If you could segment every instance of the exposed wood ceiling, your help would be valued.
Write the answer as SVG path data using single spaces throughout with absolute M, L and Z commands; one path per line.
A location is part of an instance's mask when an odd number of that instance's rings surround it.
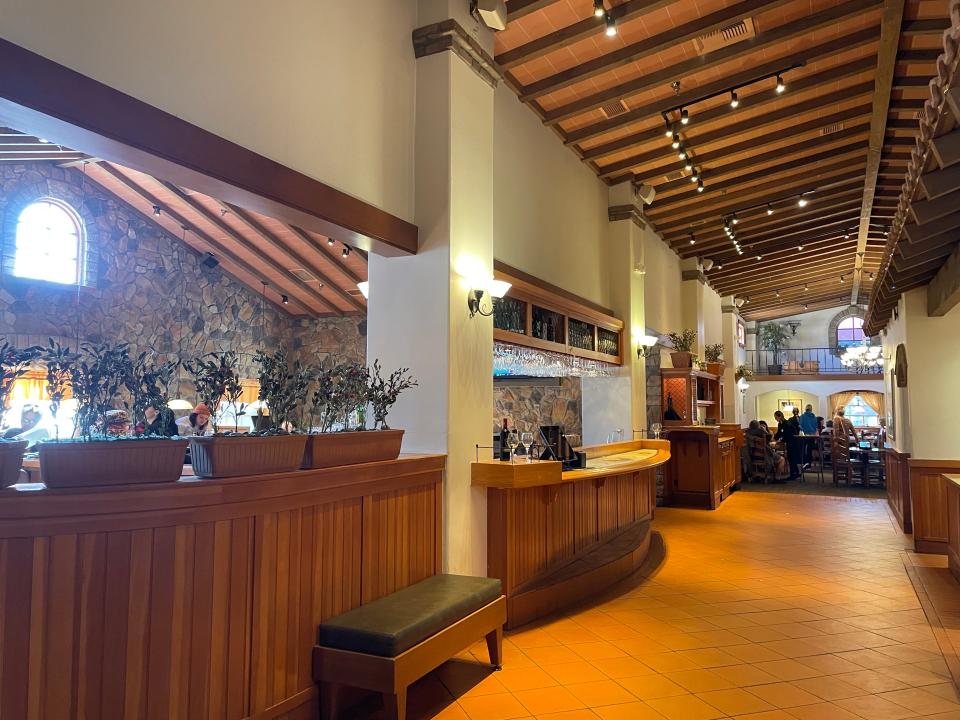
M 604 19 L 595 17 L 593 0 L 508 0 L 509 26 L 496 36 L 496 58 L 519 97 L 600 177 L 611 185 L 627 180 L 654 186 L 658 195 L 645 214 L 681 257 L 698 256 L 715 261 L 707 279 L 722 294 L 750 298 L 741 310 L 748 318 L 769 318 L 820 307 L 866 301 L 874 284 L 917 129 L 916 114 L 922 107 L 949 22 L 943 0 L 605 0 L 604 7 L 617 23 L 617 36 L 606 36 Z M 665 133 L 664 113 L 678 133 L 705 187 L 700 193 Z M 754 35 L 715 45 L 716 33 L 744 20 Z M 742 256 L 722 228 L 735 212 L 739 221 L 734 227 Z M 787 90 L 777 93 L 775 75 L 781 71 Z M 680 105 L 689 111 L 689 125 L 680 125 Z M 731 108 L 730 88 L 736 88 L 740 106 Z M 609 103 L 624 105 L 611 113 Z
M 367 278 L 367 260 L 362 252 L 352 249 L 346 258 L 342 254 L 344 246 L 341 242 L 328 243 L 328 238 L 247 210 L 122 166 L 101 161 L 70 149 L 52 145 L 8 129 L 0 129 L 0 162 L 8 160 L 3 149 L 10 146 L 37 148 L 16 160 L 43 160 L 82 170 L 87 178 L 136 210 L 147 220 L 170 235 L 179 238 L 201 254 L 212 253 L 222 269 L 257 293 L 263 292 L 265 280 L 267 300 L 292 314 L 315 317 L 365 313 L 366 302 L 356 285 Z M 284 295 L 288 297 L 288 304 L 281 303 Z

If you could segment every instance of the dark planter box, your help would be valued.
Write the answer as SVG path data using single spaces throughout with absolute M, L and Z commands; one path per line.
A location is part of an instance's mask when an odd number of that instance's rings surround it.
M 768 374 L 773 375 L 781 375 L 783 368 L 782 364 L 772 364 L 767 366 L 768 370 Z
M 309 435 L 301 465 L 305 469 L 315 469 L 394 460 L 399 456 L 404 430 L 370 430 L 368 431 L 323 433 Z
M 0 487 L 7 487 L 17 483 L 19 479 L 19 474 L 22 466 L 23 454 L 29 444 L 26 440 L 18 441 L 7 440 L 0 442 Z
M 267 436 L 231 435 L 227 436 L 207 436 L 190 438 L 191 460 L 195 476 L 207 478 L 219 478 L 288 472 L 299 469 L 303 456 L 307 435 L 275 435 Z
M 61 442 L 49 441 L 39 444 L 39 457 L 43 482 L 50 488 L 101 486 L 176 482 L 182 474 L 187 444 L 187 439 L 118 439 L 116 440 L 69 441 Z

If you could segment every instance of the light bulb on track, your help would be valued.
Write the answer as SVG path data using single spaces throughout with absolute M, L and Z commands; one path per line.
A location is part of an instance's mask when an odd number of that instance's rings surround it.
M 681 143 L 679 135 L 675 131 L 672 134 L 672 143 L 671 145 L 673 149 L 677 149 L 680 147 Z
M 617 33 L 616 22 L 612 15 L 608 13 L 606 15 L 606 27 L 605 34 L 609 37 L 614 37 Z
M 809 201 L 805 198 L 801 196 L 798 201 L 798 206 L 802 208 L 807 206 L 807 205 Z
M 605 9 L 602 0 L 594 0 L 594 13 L 595 17 L 600 18 L 605 15 Z
M 773 214 L 774 214 L 774 210 L 770 204 L 767 204 L 766 213 L 769 216 Z
M 681 124 L 685 125 L 689 124 L 689 111 L 685 108 L 681 108 Z
M 730 107 L 736 109 L 739 105 L 739 98 L 737 93 L 734 89 L 731 92 Z
M 776 91 L 779 95 L 786 91 L 786 86 L 781 75 L 779 73 L 776 77 Z
M 702 180 L 703 179 L 698 179 L 697 184 L 697 192 L 701 193 L 705 190 L 705 186 Z

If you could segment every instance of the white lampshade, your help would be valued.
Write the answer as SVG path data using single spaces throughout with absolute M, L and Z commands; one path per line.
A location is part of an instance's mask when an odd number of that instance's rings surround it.
M 168 402 L 168 408 L 172 410 L 193 410 L 194 405 L 188 401 L 184 399 L 173 399 Z
M 657 344 L 658 340 L 657 336 L 646 335 L 642 335 L 638 340 L 639 344 L 643 347 L 652 347 Z
M 496 298 L 502 298 L 509 291 L 512 286 L 512 284 L 506 281 L 494 279 L 489 281 L 488 288 L 491 297 Z
M 364 281 L 356 283 L 358 289 L 365 299 L 369 299 L 369 281 Z

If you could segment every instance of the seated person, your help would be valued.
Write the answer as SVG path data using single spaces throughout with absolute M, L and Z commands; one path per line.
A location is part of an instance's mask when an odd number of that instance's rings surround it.
M 177 421 L 178 433 L 181 436 L 201 436 L 212 435 L 214 432 L 211 420 L 211 413 L 207 405 L 201 401 L 188 416 Z
M 168 437 L 178 435 L 178 427 L 172 413 L 168 412 L 166 422 L 163 421 L 163 414 L 155 405 L 151 404 L 144 407 L 144 414 L 145 422 L 137 424 L 137 434 Z
M 765 422 L 753 420 L 749 423 L 749 427 L 745 432 L 745 437 L 761 437 L 764 441 L 766 467 L 767 473 L 772 472 L 777 479 L 782 479 L 789 474 L 789 470 L 786 460 L 783 455 L 775 450 L 770 444 L 771 437 Z

